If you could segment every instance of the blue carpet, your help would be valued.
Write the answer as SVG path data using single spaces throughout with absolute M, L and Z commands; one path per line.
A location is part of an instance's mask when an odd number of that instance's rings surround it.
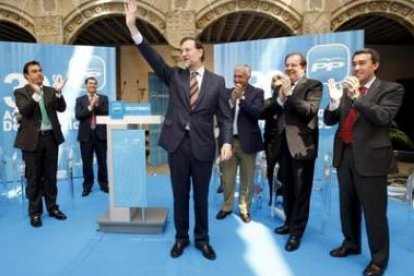
M 216 187 L 211 186 L 210 201 L 210 230 L 211 242 L 217 252 L 217 261 L 205 260 L 192 244 L 179 259 L 172 259 L 168 254 L 174 240 L 174 226 L 172 220 L 172 196 L 168 177 L 161 175 L 149 177 L 147 189 L 149 206 L 169 208 L 168 219 L 164 233 L 155 235 L 122 234 L 98 232 L 96 220 L 108 209 L 108 196 L 100 191 L 96 184 L 90 196 L 86 198 L 81 197 L 81 179 L 75 180 L 75 197 L 70 196 L 69 181 L 59 180 L 59 205 L 69 218 L 65 221 L 58 221 L 43 214 L 43 226 L 38 229 L 31 228 L 27 214 L 27 202 L 17 194 L 18 183 L 0 184 L 0 263 L 3 275 L 145 275 L 153 276 L 164 275 L 230 276 L 237 275 L 247 276 L 302 275 L 359 275 L 370 260 L 365 233 L 363 233 L 363 251 L 361 255 L 340 259 L 330 258 L 328 251 L 339 245 L 342 239 L 339 220 L 337 188 L 335 184 L 331 194 L 330 207 L 323 204 L 324 192 L 313 190 L 310 220 L 299 251 L 287 252 L 283 249 L 287 237 L 275 235 L 272 230 L 283 222 L 279 219 L 271 216 L 267 205 L 268 191 L 264 190 L 264 202 L 262 208 L 252 207 L 253 221 L 249 224 L 244 224 L 237 215 L 237 211 L 223 221 L 217 221 L 214 216 L 220 208 L 222 196 L 215 193 Z M 414 216 L 408 212 L 408 205 L 389 199 L 389 216 L 391 239 L 391 256 L 386 275 L 408 275 L 412 270 L 414 244 Z

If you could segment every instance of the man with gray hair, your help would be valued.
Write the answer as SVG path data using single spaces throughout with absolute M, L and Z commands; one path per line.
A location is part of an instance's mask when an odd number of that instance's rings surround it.
M 227 161 L 222 163 L 224 202 L 222 208 L 215 217 L 220 220 L 223 219 L 232 212 L 234 196 L 235 181 L 238 168 L 240 176 L 239 201 L 239 206 L 240 216 L 243 222 L 248 223 L 252 220 L 249 212 L 253 188 L 256 154 L 260 151 L 264 149 L 261 132 L 258 123 L 259 117 L 262 111 L 264 104 L 264 94 L 263 90 L 255 87 L 248 83 L 251 75 L 251 71 L 248 65 L 242 64 L 236 66 L 234 70 L 234 88 L 229 90 L 229 104 L 232 110 L 233 126 L 233 156 Z

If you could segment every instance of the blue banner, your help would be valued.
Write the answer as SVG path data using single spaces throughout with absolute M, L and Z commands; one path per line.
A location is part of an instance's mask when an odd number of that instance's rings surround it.
M 0 58 L 2 65 L 0 69 L 0 89 L 3 99 L 0 104 L 0 110 L 3 119 L 0 137 L 0 181 L 6 181 L 15 180 L 18 176 L 21 159 L 19 150 L 12 147 L 18 125 L 12 118 L 16 108 L 13 93 L 15 89 L 27 84 L 22 72 L 24 64 L 28 61 L 35 60 L 40 61 L 45 77 L 44 84 L 52 86 L 59 79 L 66 78 L 67 82 L 63 92 L 67 105 L 65 113 L 59 113 L 59 118 L 65 138 L 65 143 L 60 146 L 59 153 L 59 166 L 58 177 L 64 177 L 68 175 L 68 165 L 74 165 L 74 176 L 81 176 L 81 162 L 79 146 L 77 140 L 78 122 L 75 118 L 75 98 L 86 93 L 84 86 L 84 79 L 89 76 L 94 76 L 98 82 L 98 92 L 108 96 L 110 100 L 115 100 L 116 96 L 115 53 L 115 48 L 84 46 L 52 45 L 6 42 L 0 42 Z
M 351 54 L 364 46 L 364 35 L 363 31 L 351 31 L 349 32 L 344 32 L 299 36 L 222 44 L 214 46 L 214 71 L 219 74 L 225 77 L 227 87 L 233 87 L 233 70 L 235 65 L 243 63 L 249 65 L 252 70 L 252 74 L 250 82 L 254 86 L 262 88 L 265 92 L 265 98 L 271 97 L 271 91 L 270 86 L 272 77 L 276 74 L 284 71 L 284 60 L 286 55 L 291 52 L 300 52 L 307 58 L 307 77 L 319 80 L 324 83 L 323 96 L 320 108 L 319 117 L 320 140 L 319 141 L 319 157 L 316 164 L 315 173 L 315 184 L 321 183 L 323 175 L 323 164 L 324 156 L 332 151 L 333 135 L 337 127 L 330 127 L 323 124 L 323 110 L 329 102 L 329 97 L 326 84 L 328 78 L 334 77 L 336 81 L 342 81 L 346 76 L 350 75 L 352 70 L 351 61 Z

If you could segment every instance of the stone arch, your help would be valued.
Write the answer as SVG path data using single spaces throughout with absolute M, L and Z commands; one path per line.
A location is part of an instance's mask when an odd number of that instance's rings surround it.
M 302 19 L 302 15 L 292 8 L 281 1 L 261 0 L 240 0 L 238 1 L 226 0 L 224 1 L 220 1 L 207 6 L 196 14 L 196 20 L 197 34 L 201 34 L 204 29 L 215 21 L 224 16 L 233 13 L 243 11 L 247 12 L 262 13 L 280 22 L 286 29 L 289 32 L 293 35 L 297 35 L 301 33 Z
M 372 1 L 358 0 L 356 1 L 351 1 L 343 6 L 342 6 L 332 13 L 331 30 L 334 31 L 340 27 L 344 23 L 352 19 L 362 15 L 373 14 L 381 15 L 390 18 L 404 26 L 414 37 L 414 2 L 405 1 L 399 0 L 401 1 Z
M 14 7 L 7 4 L 4 4 L 0 5 L 0 20 L 3 20 L 14 24 L 20 27 L 26 31 L 36 39 L 35 32 L 35 28 L 34 19 L 28 14 L 22 10 L 19 10 Z
M 76 38 L 79 33 L 86 27 L 101 17 L 111 15 L 124 15 L 124 1 L 113 2 L 95 3 L 98 1 L 92 0 L 79 6 L 71 12 L 63 19 L 64 43 L 71 44 Z M 141 3 L 138 12 L 138 18 L 146 22 L 151 25 L 162 34 L 164 35 L 166 26 L 165 18 L 165 14 L 145 3 Z

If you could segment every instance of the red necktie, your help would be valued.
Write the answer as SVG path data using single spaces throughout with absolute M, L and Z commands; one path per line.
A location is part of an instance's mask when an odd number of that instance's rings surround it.
M 352 141 L 352 132 L 353 126 L 356 120 L 358 115 L 358 110 L 354 107 L 352 107 L 350 111 L 348 113 L 343 123 L 339 133 L 339 137 L 342 139 L 345 144 L 350 144 Z M 365 96 L 367 89 L 366 87 L 360 87 L 359 90 L 361 96 Z
M 90 121 L 90 125 L 91 129 L 95 129 L 96 125 L 96 116 L 94 112 L 94 110 L 92 110 Z M 89 97 L 89 102 L 92 102 L 92 97 Z

